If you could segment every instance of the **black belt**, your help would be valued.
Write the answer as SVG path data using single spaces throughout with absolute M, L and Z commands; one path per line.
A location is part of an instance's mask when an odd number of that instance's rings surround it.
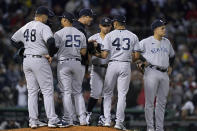
M 28 56 L 32 57 L 37 58 L 42 58 L 44 56 L 40 55 L 29 55 L 29 53 Z M 27 56 L 27 55 L 25 55 L 24 56 L 25 59 Z
M 131 61 L 126 61 L 114 60 L 109 60 L 109 62 L 119 61 L 120 62 L 129 62 Z
M 153 65 L 149 65 L 150 68 L 155 69 L 162 72 L 166 72 L 167 70 L 168 69 L 163 69 L 157 66 Z
M 108 64 L 92 64 L 97 67 L 107 68 L 108 66 Z
M 71 60 L 82 61 L 78 58 L 67 58 L 63 60 L 59 60 L 61 61 L 65 61 L 66 60 L 67 61 Z

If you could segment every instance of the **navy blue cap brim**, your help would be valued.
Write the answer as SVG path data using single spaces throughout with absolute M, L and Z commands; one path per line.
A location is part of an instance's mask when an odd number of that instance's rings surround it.
M 102 26 L 110 26 L 112 24 L 99 24 Z
M 55 16 L 54 12 L 48 8 L 43 6 L 42 6 L 38 7 L 38 9 L 36 10 L 36 14 L 41 14 L 49 16 L 47 17 L 51 17 Z
M 50 17 L 54 17 L 55 15 L 55 13 L 49 9 L 48 17 L 49 16 Z
M 86 16 L 88 16 L 94 18 L 96 16 L 95 11 L 94 13 L 92 9 L 82 9 L 79 13 L 79 17 Z
M 164 21 L 160 22 L 155 21 L 155 23 L 154 21 L 151 25 L 151 30 L 153 30 L 153 31 L 157 28 L 162 26 L 166 26 L 167 24 L 167 22 L 162 22 Z
M 126 23 L 126 21 L 121 21 L 117 19 L 113 19 L 112 22 L 118 21 L 119 22 Z

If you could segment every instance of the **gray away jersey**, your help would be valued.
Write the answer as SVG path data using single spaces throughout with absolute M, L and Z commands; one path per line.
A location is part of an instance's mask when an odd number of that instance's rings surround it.
M 82 48 L 86 48 L 86 38 L 84 34 L 77 29 L 73 27 L 64 27 L 64 28 L 56 32 L 54 35 L 56 46 L 57 47 L 59 48 L 57 55 L 58 56 L 58 60 L 64 60 L 68 58 L 77 58 L 81 59 L 81 56 L 80 51 Z
M 50 37 L 53 37 L 53 34 L 50 28 L 50 27 L 43 23 L 38 21 L 32 21 L 26 24 L 26 25 L 22 27 L 13 35 L 11 39 L 16 42 L 22 41 L 24 44 L 25 51 L 24 54 L 41 55 L 43 55 L 48 54 L 48 50 L 45 44 Z
M 132 59 L 132 52 L 137 51 L 139 51 L 139 41 L 137 36 L 133 33 L 127 30 L 114 30 L 106 35 L 103 42 L 104 48 L 103 50 L 110 52 L 110 60 L 126 61 L 130 62 Z
M 107 64 L 108 62 L 108 58 L 104 59 L 99 58 L 95 56 L 92 56 L 92 64 L 98 65 L 103 64 Z M 101 50 L 103 50 L 104 45 L 103 44 L 103 40 L 100 35 L 100 33 L 98 33 L 93 35 L 87 40 L 96 40 L 97 43 L 101 44 Z
M 151 36 L 147 38 L 142 40 L 139 44 L 140 46 L 140 51 L 141 51 L 143 56 L 145 57 L 147 61 L 153 65 L 160 66 L 158 67 L 168 68 L 169 64 L 169 58 L 173 57 L 175 54 L 174 50 L 169 40 L 168 39 L 163 37 L 161 41 L 156 40 L 153 36 Z

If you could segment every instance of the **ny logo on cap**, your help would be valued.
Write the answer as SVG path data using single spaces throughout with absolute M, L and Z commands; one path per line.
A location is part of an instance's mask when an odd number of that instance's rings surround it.
M 108 22 L 108 19 L 103 20 L 106 22 Z

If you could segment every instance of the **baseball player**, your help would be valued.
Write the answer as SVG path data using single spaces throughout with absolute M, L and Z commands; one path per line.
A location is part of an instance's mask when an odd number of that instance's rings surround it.
M 156 131 L 164 131 L 163 126 L 164 121 L 165 105 L 166 105 L 169 88 L 169 75 L 171 74 L 174 61 L 175 57 L 175 53 L 172 46 L 170 42 L 167 38 L 164 37 L 166 31 L 165 27 L 165 23 L 161 20 L 156 20 L 152 23 L 151 27 L 154 33 L 154 35 L 142 40 L 139 44 L 140 46 L 140 51 L 142 52 L 139 58 L 146 64 L 142 67 L 146 67 L 145 69 L 144 76 L 145 98 L 145 115 L 147 126 L 147 131 L 153 131 L 155 130 L 154 125 L 153 118 L 154 106 L 154 102 L 156 96 L 155 120 L 157 121 L 155 121 Z
M 90 84 L 91 86 L 91 91 L 89 100 L 87 108 L 87 116 L 86 120 L 87 124 L 90 124 L 90 120 L 92 112 L 92 111 L 98 100 L 102 95 L 102 93 L 104 82 L 105 75 L 107 67 L 108 61 L 108 59 L 103 59 L 93 56 L 92 59 L 91 76 Z M 111 30 L 112 25 L 111 24 L 111 19 L 110 19 L 106 17 L 102 18 L 99 25 L 100 31 L 100 33 L 98 33 L 92 36 L 87 40 L 91 41 L 95 41 L 100 44 L 104 43 L 103 42 L 103 40 L 106 34 L 110 32 Z M 101 114 L 99 118 L 98 125 L 103 125 L 104 123 L 103 103 L 103 98 L 102 97 L 101 106 Z M 103 47 L 103 45 L 100 46 Z
M 94 14 L 95 15 L 92 10 L 93 9 L 81 9 L 79 13 L 79 17 L 77 21 L 76 19 L 73 23 L 73 27 L 77 28 L 79 30 L 83 33 L 84 33 L 84 34 L 87 38 L 86 27 L 84 26 L 90 26 L 94 18 Z
M 50 63 L 54 54 L 57 51 L 55 47 L 55 41 L 53 37 L 53 34 L 50 28 L 46 24 L 48 17 L 55 14 L 46 7 L 40 6 L 36 11 L 34 20 L 28 23 L 17 31 L 12 37 L 12 43 L 15 47 L 20 48 L 24 46 L 25 50 L 24 51 L 24 55 L 23 68 L 27 83 L 28 97 L 28 104 L 29 118 L 30 128 L 36 128 L 39 126 L 45 126 L 46 124 L 39 122 L 38 117 L 38 96 L 39 86 L 44 98 L 44 105 L 46 113 L 48 120 L 48 127 L 62 127 L 66 126 L 60 121 L 55 113 L 54 104 L 54 95 L 53 78 Z
M 63 27 L 61 30 L 57 31 L 54 35 L 56 43 L 56 47 L 59 48 L 57 55 L 58 57 L 57 75 L 60 86 L 59 86 L 61 91 L 63 95 L 63 103 L 64 107 L 68 114 L 69 125 L 73 125 L 73 115 L 72 117 L 73 111 L 73 105 L 71 97 L 72 94 L 75 102 L 76 112 L 79 117 L 80 126 L 81 125 L 86 125 L 86 112 L 84 99 L 82 95 L 82 85 L 84 74 L 84 68 L 81 64 L 81 54 L 83 57 L 86 53 L 86 38 L 84 34 L 80 31 L 72 26 L 72 23 L 74 19 L 74 16 L 70 13 L 66 12 L 65 11 L 61 17 L 61 23 Z
M 91 9 L 82 9 L 81 11 L 80 9 L 79 15 L 79 19 L 74 21 L 73 23 L 73 27 L 77 28 L 77 29 L 83 33 L 84 33 L 84 34 L 86 37 L 87 43 L 88 41 L 86 30 L 85 26 L 86 28 L 86 26 L 90 26 L 93 20 L 94 16 L 95 15 Z M 86 71 L 87 73 L 88 63 L 89 65 L 88 60 L 88 51 L 85 56 L 82 56 L 82 65 L 86 66 Z M 87 45 L 88 47 L 88 44 Z
M 72 26 L 76 28 L 84 34 L 86 38 L 86 42 L 88 42 L 86 30 L 86 26 L 90 26 L 93 20 L 94 14 L 92 10 L 90 9 L 81 9 L 79 13 L 79 18 L 78 20 L 74 20 L 72 24 Z M 88 56 L 87 51 L 85 56 L 81 56 L 81 62 L 82 64 L 84 69 L 83 70 L 83 77 L 85 74 L 85 70 L 87 73 L 88 64 L 89 64 L 88 60 Z M 73 115 L 74 124 L 77 125 L 79 124 L 78 121 L 75 111 L 75 107 L 74 105 L 76 104 L 73 104 L 73 110 L 72 117 Z M 65 114 L 64 117 L 65 115 L 64 119 L 68 119 L 65 117 L 68 116 L 69 113 L 66 111 L 63 113 Z M 87 45 L 88 47 L 88 44 Z
M 138 37 L 133 33 L 127 30 L 126 30 L 125 26 L 126 22 L 126 17 L 121 15 L 117 15 L 119 16 L 115 16 L 113 20 L 114 30 L 106 35 L 103 42 L 104 47 L 102 52 L 101 53 L 101 54 L 97 53 L 96 56 L 103 58 L 107 58 L 107 57 L 110 52 L 110 55 L 108 67 L 106 73 L 103 92 L 104 90 L 104 110 L 105 122 L 104 126 L 110 126 L 111 124 L 111 100 L 113 93 L 114 88 L 117 83 L 118 99 L 116 117 L 116 123 L 114 127 L 115 128 L 119 129 L 126 130 L 126 129 L 123 124 L 125 116 L 124 112 L 126 105 L 126 95 L 128 91 L 129 87 L 131 74 L 131 70 L 130 65 L 131 67 L 132 56 L 134 51 L 138 51 L 139 49 Z

